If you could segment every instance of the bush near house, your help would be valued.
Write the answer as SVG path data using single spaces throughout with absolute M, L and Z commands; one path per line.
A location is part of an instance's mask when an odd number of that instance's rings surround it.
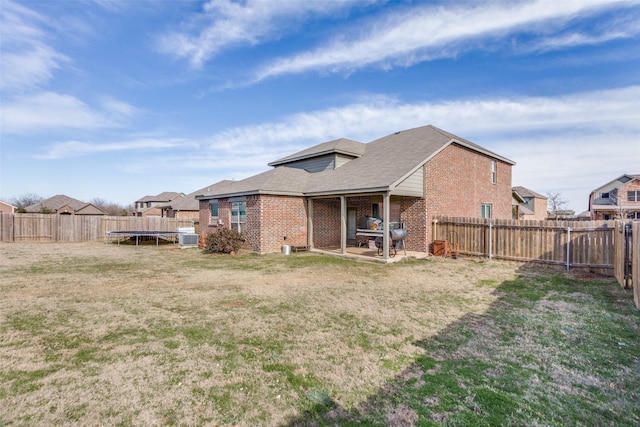
M 221 228 L 216 232 L 207 234 L 204 251 L 208 253 L 225 253 L 227 254 L 238 251 L 246 240 L 245 236 L 243 234 L 228 228 Z

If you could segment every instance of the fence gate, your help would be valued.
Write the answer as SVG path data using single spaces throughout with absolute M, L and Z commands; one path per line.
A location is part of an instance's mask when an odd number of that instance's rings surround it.
M 623 221 L 616 221 L 615 243 L 616 260 L 614 266 L 615 277 L 622 288 L 629 289 L 633 287 L 633 263 L 632 261 L 634 256 L 633 251 L 633 224 L 630 222 L 626 223 Z

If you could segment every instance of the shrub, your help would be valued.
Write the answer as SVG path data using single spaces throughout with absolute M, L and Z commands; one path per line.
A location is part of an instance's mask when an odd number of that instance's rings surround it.
M 237 252 L 245 241 L 244 235 L 232 229 L 226 228 L 220 228 L 217 232 L 209 233 L 205 241 L 205 252 L 212 253 L 227 253 Z

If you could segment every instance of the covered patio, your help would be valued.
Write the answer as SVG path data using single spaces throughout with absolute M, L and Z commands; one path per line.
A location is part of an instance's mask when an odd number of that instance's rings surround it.
M 405 251 L 398 248 L 396 256 L 385 258 L 383 256 L 378 254 L 378 250 L 367 247 L 347 246 L 344 251 L 338 246 L 333 247 L 319 248 L 311 248 L 311 252 L 319 253 L 363 261 L 387 263 L 394 263 L 409 259 L 426 259 L 430 256 L 427 252 Z

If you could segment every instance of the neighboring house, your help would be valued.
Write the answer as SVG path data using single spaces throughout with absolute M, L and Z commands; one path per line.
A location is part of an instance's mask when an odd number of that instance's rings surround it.
M 0 200 L 0 213 L 15 213 L 17 207 L 10 204 L 6 202 Z
M 217 188 L 233 182 L 228 180 L 224 180 L 203 188 L 179 198 L 171 202 L 166 210 L 166 216 L 171 218 L 191 220 L 195 223 L 199 223 L 199 200 L 196 199 L 196 196 L 205 193 L 213 191 Z
M 160 216 L 162 217 L 167 216 L 166 213 L 171 207 L 171 203 L 184 196 L 184 193 L 174 192 L 170 192 L 166 191 L 155 196 L 146 196 L 140 199 L 135 202 L 135 209 L 134 216 Z
M 366 144 L 346 139 L 326 142 L 270 163 L 273 169 L 240 181 L 234 181 L 196 197 L 200 202 L 200 231 L 201 237 L 221 226 L 238 229 L 245 234 L 248 248 L 259 253 L 280 251 L 283 244 L 322 248 L 338 247 L 345 254 L 347 244 L 357 244 L 359 229 L 366 228 L 368 217 L 381 218 L 388 228 L 403 227 L 407 230 L 406 250 L 428 252 L 432 243 L 433 219 L 435 215 L 505 218 L 511 218 L 511 173 L 514 162 L 464 139 L 432 126 L 425 126 L 395 133 Z M 388 258 L 389 234 L 384 232 L 384 258 Z
M 548 199 L 547 197 L 536 192 L 521 186 L 516 186 L 512 188 L 514 195 L 519 196 L 523 201 L 518 204 L 517 208 L 517 215 L 514 219 L 531 220 L 546 220 L 548 213 Z
M 107 215 L 104 211 L 90 203 L 83 202 L 65 195 L 57 195 L 26 207 L 25 210 L 28 213 L 51 213 L 61 215 Z
M 589 198 L 589 210 L 591 214 L 591 219 L 595 220 L 608 219 L 631 219 L 640 220 L 640 174 L 625 174 L 607 183 L 591 192 Z

